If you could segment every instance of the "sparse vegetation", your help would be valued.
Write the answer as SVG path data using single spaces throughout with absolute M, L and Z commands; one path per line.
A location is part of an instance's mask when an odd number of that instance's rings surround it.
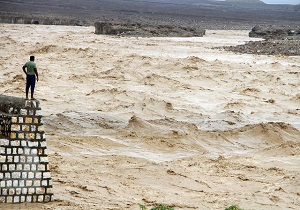
M 150 210 L 175 210 L 172 208 L 167 206 L 161 205 L 159 205 L 159 206 L 151 208 Z M 140 209 L 143 210 L 147 210 L 147 207 L 143 205 L 140 205 Z
M 225 208 L 225 210 L 244 210 L 239 207 L 240 206 L 235 205 L 231 205 L 230 207 Z

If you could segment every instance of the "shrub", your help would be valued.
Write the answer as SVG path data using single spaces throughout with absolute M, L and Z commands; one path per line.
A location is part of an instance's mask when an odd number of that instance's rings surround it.
M 230 207 L 225 208 L 225 210 L 244 210 L 235 205 L 231 205 Z

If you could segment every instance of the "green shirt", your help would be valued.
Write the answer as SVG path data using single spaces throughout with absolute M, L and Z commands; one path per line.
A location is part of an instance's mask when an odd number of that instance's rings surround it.
M 36 68 L 36 63 L 32 61 L 28 61 L 30 62 L 26 62 L 24 66 L 27 68 L 27 74 L 30 75 L 35 75 L 34 69 Z

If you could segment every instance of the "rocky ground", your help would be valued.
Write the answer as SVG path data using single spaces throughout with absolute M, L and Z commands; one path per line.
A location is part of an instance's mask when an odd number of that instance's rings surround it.
M 232 46 L 228 46 L 224 47 L 224 49 L 236 52 L 243 53 L 251 54 L 272 55 L 280 55 L 293 56 L 300 55 L 300 30 L 298 29 L 277 28 L 273 27 L 264 27 L 256 25 L 249 33 L 249 37 L 263 38 L 263 41 L 255 42 L 249 42 L 243 45 Z
M 294 40 L 273 40 L 253 41 L 249 42 L 243 45 L 233 46 L 228 46 L 224 47 L 224 49 L 235 52 L 242 53 L 250 54 L 269 55 L 282 55 L 291 56 L 300 55 L 300 39 L 296 39 Z

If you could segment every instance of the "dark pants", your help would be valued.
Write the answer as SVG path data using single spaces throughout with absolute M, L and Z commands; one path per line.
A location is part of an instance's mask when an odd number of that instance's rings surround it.
M 28 95 L 29 89 L 30 87 L 31 89 L 31 96 L 33 96 L 35 85 L 36 79 L 35 75 L 27 75 L 26 80 L 26 95 Z

